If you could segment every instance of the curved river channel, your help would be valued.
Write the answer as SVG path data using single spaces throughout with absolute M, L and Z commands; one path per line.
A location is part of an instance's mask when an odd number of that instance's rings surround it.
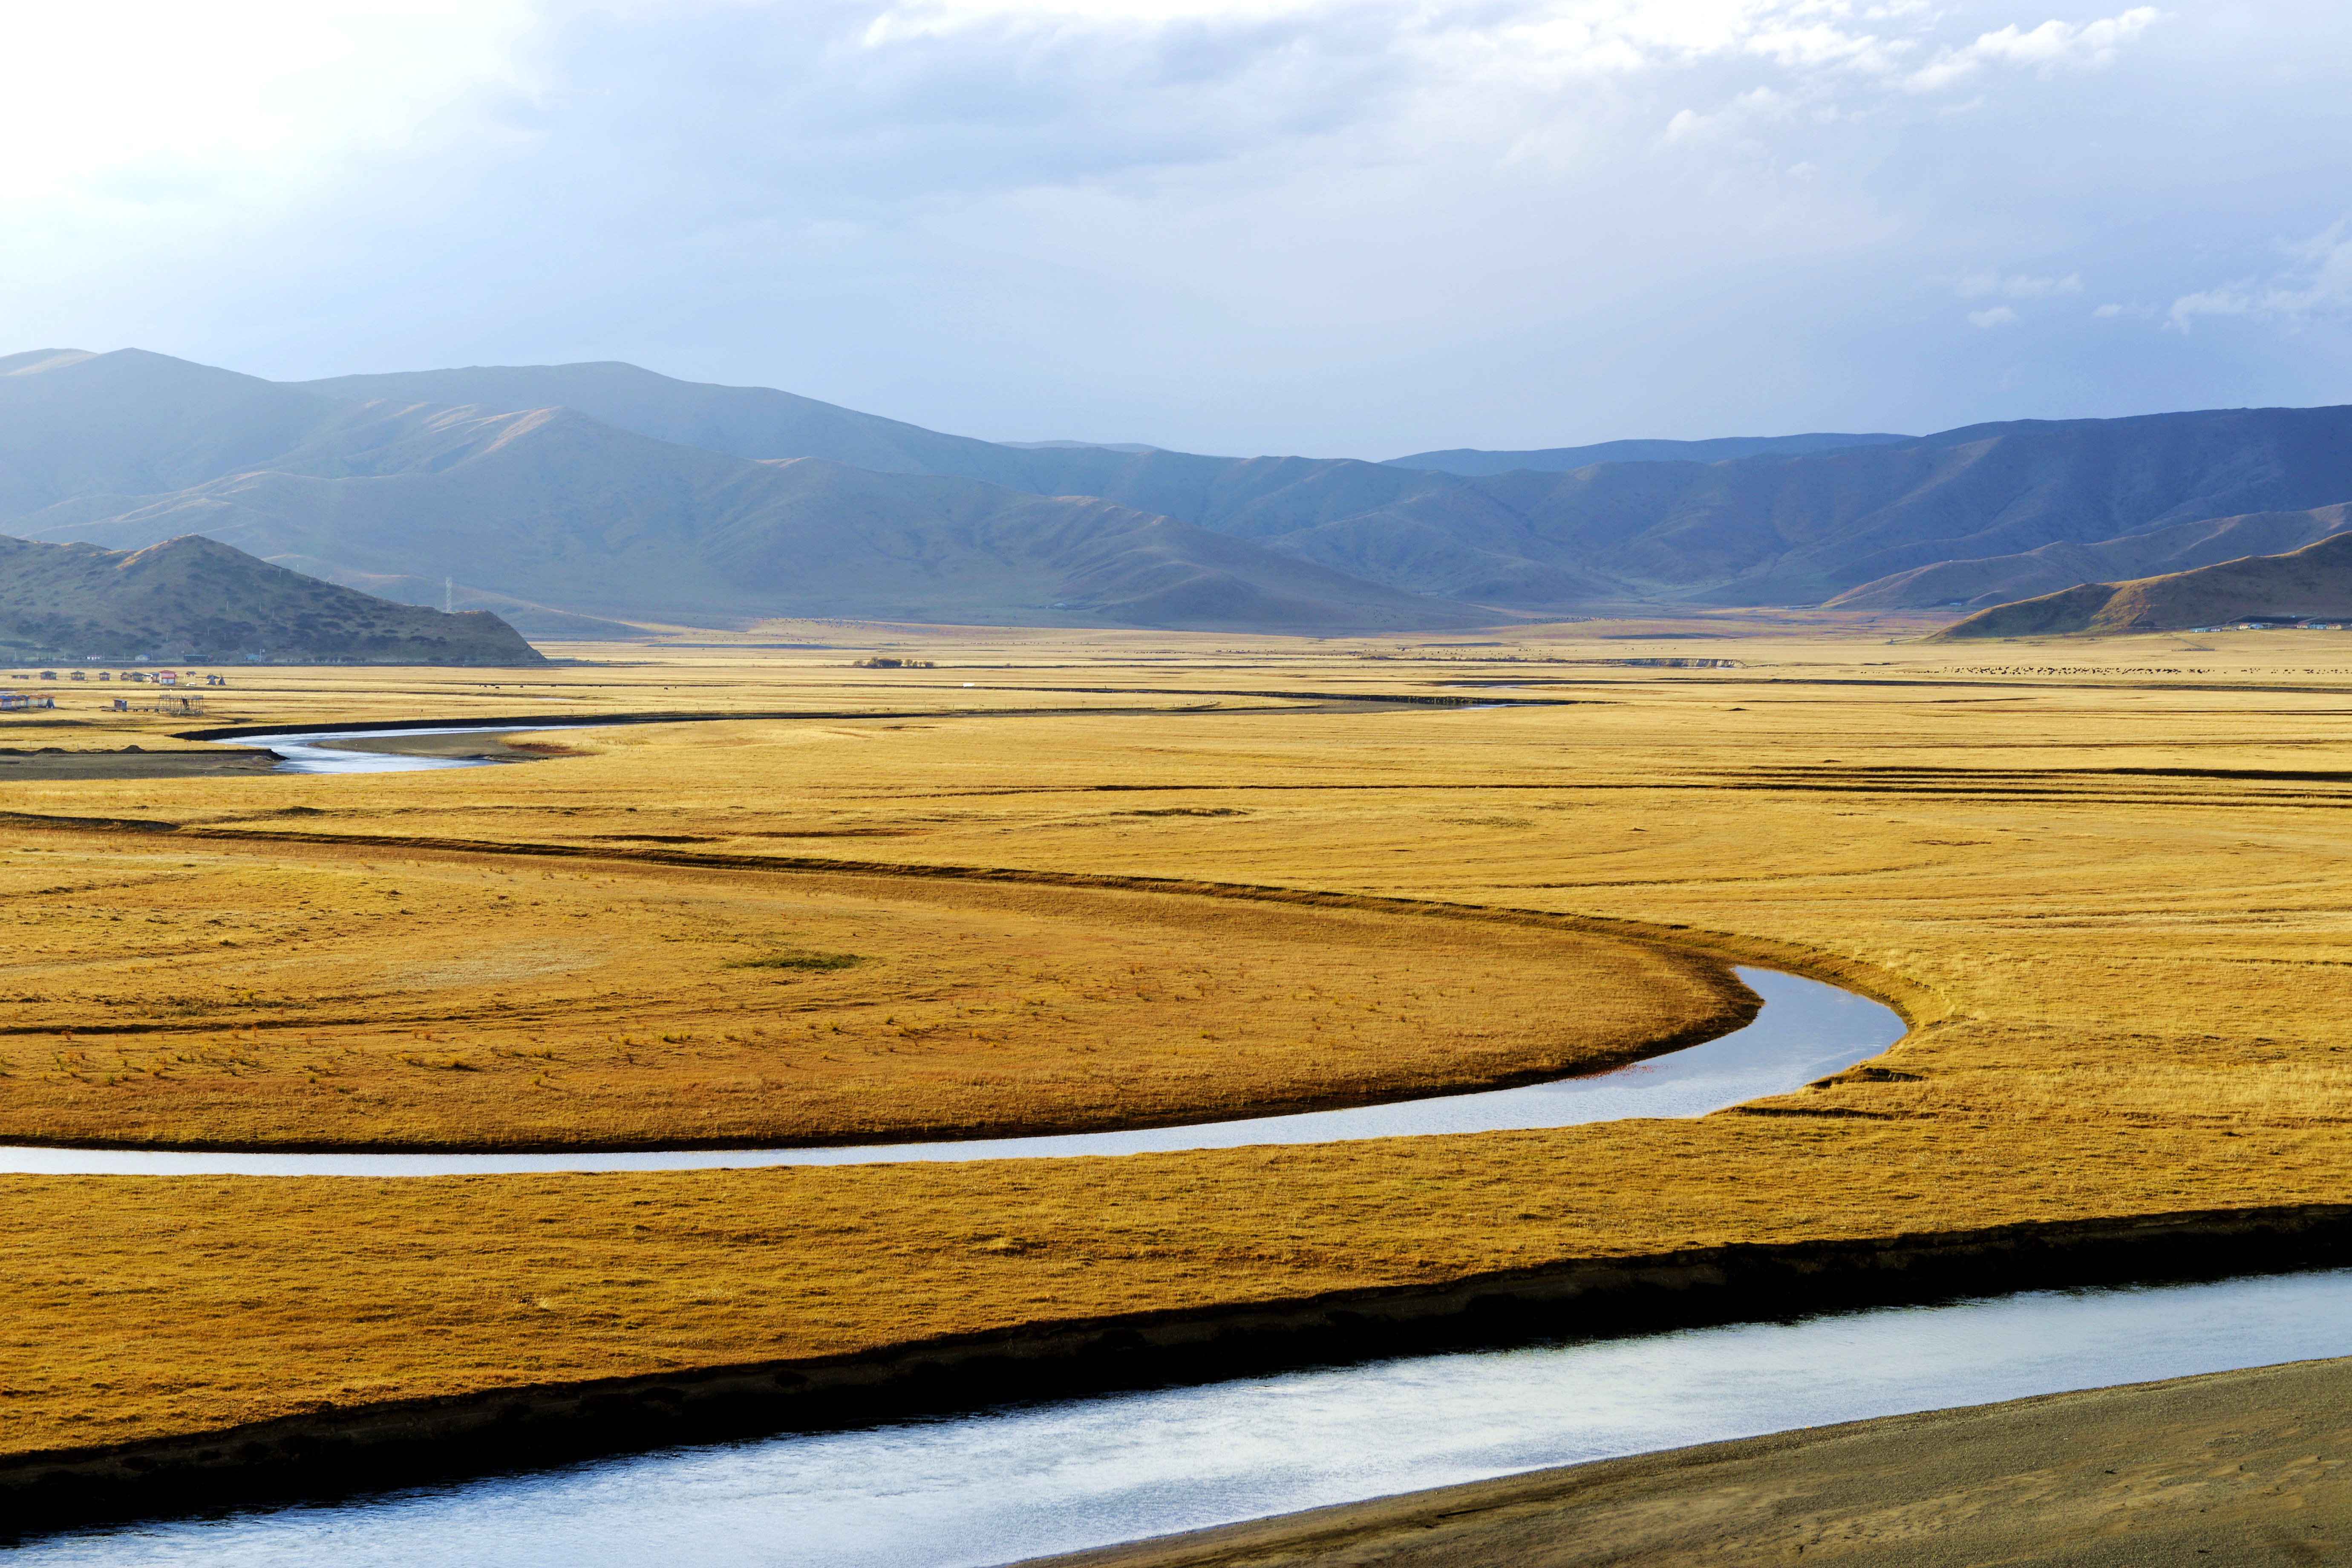
M 51 1536 L 11 1553 L 26 1568 L 151 1565 L 543 1568 L 968 1568 L 1522 1470 L 1852 1419 L 2352 1352 L 2352 1269 L 2161 1287 L 2045 1292 L 1484 1352 L 1462 1352 L 1033 1404 L 845 1431 L 701 1446 L 338 1501 Z M 630 1170 L 1087 1155 L 1558 1126 L 1635 1116 L 1692 1116 L 1796 1087 L 1882 1051 L 1905 1031 L 1892 1011 L 1823 984 L 1764 970 L 1738 971 L 1767 1005 L 1753 1024 L 1716 1040 L 1597 1077 L 1390 1106 L 1145 1131 L 833 1150 L 501 1155 L 258 1155 L 11 1148 L 0 1151 L 0 1170 L 50 1173 L 399 1175 L 563 1170 Z M 299 771 L 391 771 L 383 764 L 480 765 L 317 747 L 327 735 L 268 739 Z
M 1768 1095 L 1783 1093 L 1882 1052 L 1906 1032 L 1901 1016 L 1879 1004 L 1820 982 L 1755 968 L 1737 971 L 1766 1005 L 1750 1025 L 1716 1039 L 1600 1075 L 1396 1104 L 1139 1131 L 845 1148 L 472 1154 L 289 1154 L 0 1146 L 0 1173 L 151 1175 L 199 1174 L 410 1176 L 569 1171 L 635 1171 L 1104 1155 L 1554 1127 L 1633 1117 L 1692 1117 Z

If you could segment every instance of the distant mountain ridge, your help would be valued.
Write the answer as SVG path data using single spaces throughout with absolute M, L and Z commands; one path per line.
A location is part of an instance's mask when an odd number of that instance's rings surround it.
M 2091 543 L 2178 522 L 2258 511 L 2303 510 L 2352 500 L 2352 408 L 2217 410 L 2110 420 L 2017 421 L 1800 453 L 1765 453 L 1710 461 L 1656 459 L 1473 476 L 1345 459 L 1208 457 L 1155 449 L 1132 454 L 1104 447 L 1013 448 L 945 436 L 777 393 L 695 385 L 632 368 L 597 365 L 349 378 L 305 384 L 486 402 L 525 397 L 566 403 L 630 427 L 683 439 L 691 426 L 745 457 L 818 456 L 855 463 L 853 452 L 887 438 L 893 471 L 955 474 L 1052 496 L 1091 496 L 1249 540 L 1269 550 L 1406 592 L 1529 614 L 1640 604 L 1815 604 L 1885 577 L 1948 561 L 2022 552 L 2055 543 Z M 1830 435 L 1729 441 L 1845 441 Z
M 1236 539 L 1087 498 L 1049 498 L 955 477 L 881 473 L 814 458 L 758 462 L 643 436 L 561 405 L 518 412 L 346 399 L 131 352 L 40 362 L 46 368 L 0 378 L 0 460 L 22 479 L 6 504 L 49 501 L 12 524 L 29 536 L 135 547 L 194 531 L 320 575 L 397 591 L 454 578 L 531 626 L 544 613 L 562 636 L 572 616 L 696 625 L 785 615 L 1013 624 L 1114 624 L 1322 631 L 1454 627 L 1490 618 L 1261 550 Z M 111 434 L 116 426 L 178 435 L 175 464 L 163 469 Z M 241 420 L 285 448 L 255 463 L 262 437 L 236 440 Z M 163 493 L 124 493 L 154 477 L 183 482 Z M 77 419 L 90 407 L 118 412 L 89 431 Z
M 1714 462 L 1749 457 L 1804 455 L 1860 446 L 1905 444 L 1920 440 L 1919 437 L 1891 434 L 1810 433 L 1768 437 L 1723 437 L 1695 440 L 1625 439 L 1579 447 L 1526 450 L 1444 449 L 1384 460 L 1384 466 L 1437 470 L 1475 477 L 1494 475 L 1517 470 L 1565 472 L 1600 463 L 1665 461 Z
M 2352 501 L 2352 408 L 2211 410 L 2105 420 L 2011 422 L 1804 451 L 1685 461 L 1657 452 L 1851 439 L 1836 434 L 1633 447 L 1646 458 L 1475 476 L 1350 459 L 1223 457 L 1077 444 L 1018 447 L 954 437 L 777 391 L 686 384 L 625 364 L 479 367 L 277 384 L 150 354 L 42 351 L 0 362 L 0 520 L 38 536 L 130 545 L 198 528 L 329 578 L 423 598 L 445 574 L 530 628 L 651 621 L 692 625 L 775 614 L 1326 631 L 1407 629 L 1665 605 L 1916 605 L 1929 593 L 1985 603 L 2009 586 L 2145 571 L 2121 538 L 2146 535 L 2156 564 L 2192 564 L 2232 545 L 2205 524 L 2227 519 L 2258 548 L 2318 524 L 2279 521 Z
M 1937 634 L 1937 641 L 2090 633 L 2114 634 L 2188 629 L 2252 617 L 2352 620 L 2352 532 L 2339 532 L 2291 552 L 2241 558 L 2177 573 L 2117 583 L 2091 583 L 1978 612 Z
M 254 656 L 278 662 L 331 661 L 515 666 L 546 662 L 509 625 L 488 612 L 441 613 L 385 601 L 265 563 L 213 539 L 184 535 L 133 552 L 0 537 L 0 644 L 15 659 L 105 660 L 194 659 L 209 662 Z

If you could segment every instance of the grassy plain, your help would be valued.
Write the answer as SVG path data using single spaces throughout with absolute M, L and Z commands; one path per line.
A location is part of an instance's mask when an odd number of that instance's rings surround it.
M 1027 888 L 824 873 L 785 874 L 337 847 L 152 843 L 159 836 L 82 834 L 25 841 L 0 863 L 0 906 L 16 913 L 10 1019 L 0 1037 L 0 1140 L 268 1148 L 494 1148 L 818 1143 L 1132 1126 L 1433 1093 L 1595 1068 L 1738 1026 L 1753 1004 L 1719 967 L 1685 953 L 1564 933 L 1353 910 L 1302 910 L 1115 889 Z
M 18 1451 L 209 1427 L 328 1405 L 845 1350 L 1027 1321 L 1280 1297 L 1713 1243 L 1873 1237 L 2044 1219 L 2352 1198 L 2352 1069 L 2342 1024 L 2352 992 L 2344 815 L 2352 798 L 2352 635 L 2288 633 L 2032 646 L 1918 647 L 1820 619 L 1767 626 L 1549 628 L 1469 648 L 979 634 L 926 642 L 934 670 L 849 671 L 836 650 L 672 650 L 658 664 L 550 670 L 528 694 L 474 695 L 431 673 L 302 671 L 236 696 L 257 722 L 546 710 L 574 681 L 591 708 L 825 713 L 547 735 L 579 754 L 492 770 L 349 777 L 96 782 L 5 789 L 19 861 L 95 854 L 240 855 L 252 877 L 344 842 L 464 915 L 507 888 L 495 847 L 1150 877 L 1556 911 L 1859 984 L 1904 1008 L 1914 1031 L 1868 1073 L 1731 1114 L 1535 1132 L 1092 1161 L 415 1182 L 7 1177 L 0 1444 Z M 840 873 L 511 857 L 517 884 L 701 888 L 759 880 L 783 902 Z M 1476 710 L 1328 705 L 1318 694 L 1424 696 L 1521 680 L 1559 705 Z M 912 879 L 884 896 L 934 921 L 1051 921 L 1020 900 L 927 903 Z M 15 987 L 48 995 L 40 968 L 41 923 L 20 928 Z M 1680 656 L 1740 659 L 1738 669 L 1555 662 Z M 65 817 L 172 824 L 170 834 L 66 825 Z M 52 908 L 35 876 L 11 902 Z

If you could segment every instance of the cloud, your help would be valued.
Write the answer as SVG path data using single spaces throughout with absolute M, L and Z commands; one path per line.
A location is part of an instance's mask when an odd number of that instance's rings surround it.
M 2249 317 L 2300 325 L 2315 319 L 2352 315 L 2352 238 L 2346 238 L 2347 220 L 2340 220 L 2320 234 L 2279 247 L 2291 265 L 2263 283 L 2248 279 L 2179 296 L 2168 310 L 2167 326 L 2187 334 L 2199 317 Z
M 2157 307 L 2148 304 L 2107 302 L 2098 306 L 2090 313 L 2093 320 L 2105 320 L 2128 317 L 2145 320 L 2153 319 L 2158 313 Z
M 18 67 L 0 101 L 0 138 L 12 151 L 0 163 L 0 204 L 59 198 L 103 203 L 202 202 L 298 185 L 344 164 L 355 153 L 433 140 L 438 115 L 474 96 L 526 90 L 520 47 L 538 22 L 531 0 L 254 0 L 230 7 L 191 6 L 175 0 L 87 0 L 14 11 L 9 21 L 10 51 Z
M 1020 439 L 1096 433 L 1215 450 L 1401 451 L 1778 427 L 1905 428 L 2223 401 L 2287 401 L 2352 363 L 2352 327 L 2323 326 L 2326 258 L 2256 250 L 2233 236 L 2305 232 L 2352 137 L 2352 17 L 2337 0 L 2273 0 L 2257 29 L 2214 8 L 2126 9 L 2132 0 L 243 0 L 207 11 L 149 0 L 52 6 L 10 35 L 21 68 L 0 110 L 0 346 L 133 343 L 284 376 L 434 363 L 624 358 L 699 379 L 777 384 L 945 428 Z M 2240 313 L 2243 332 L 2095 331 L 2081 300 L 2095 279 L 2102 297 Z M 1990 336 L 1950 332 L 1951 303 Z
M 2111 17 L 2079 25 L 2051 19 L 2028 31 L 2012 23 L 1996 31 L 1984 33 L 1966 47 L 1942 49 L 1932 62 L 1909 76 L 1906 85 L 1917 91 L 1937 91 L 1957 84 L 1994 65 L 2035 68 L 2046 75 L 2060 69 L 2090 69 L 2110 65 L 2121 48 L 2157 21 L 2161 14 L 2153 6 L 2138 6 Z

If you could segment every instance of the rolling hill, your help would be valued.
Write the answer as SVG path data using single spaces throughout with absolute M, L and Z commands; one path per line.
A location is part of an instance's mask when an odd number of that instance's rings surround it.
M 2162 575 L 2251 555 L 2284 553 L 2352 527 L 2352 502 L 2329 507 L 2207 519 L 2084 544 L 2055 543 L 2018 554 L 1939 563 L 1865 584 L 1830 600 L 1831 606 L 1867 609 L 1984 606 L 2009 603 L 2095 580 L 2114 581 Z
M 133 552 L 0 537 L 0 647 L 15 660 L 223 660 L 260 655 L 274 662 L 332 661 L 509 666 L 543 663 L 545 659 L 500 618 L 486 612 L 446 614 L 388 602 L 274 565 L 208 538 L 184 535 Z
M 2179 572 L 2117 583 L 2090 583 L 1978 612 L 1937 634 L 1934 641 L 2074 634 L 2177 630 L 2252 617 L 2352 619 L 2352 533 L 2339 532 L 2287 553 L 2245 557 Z

